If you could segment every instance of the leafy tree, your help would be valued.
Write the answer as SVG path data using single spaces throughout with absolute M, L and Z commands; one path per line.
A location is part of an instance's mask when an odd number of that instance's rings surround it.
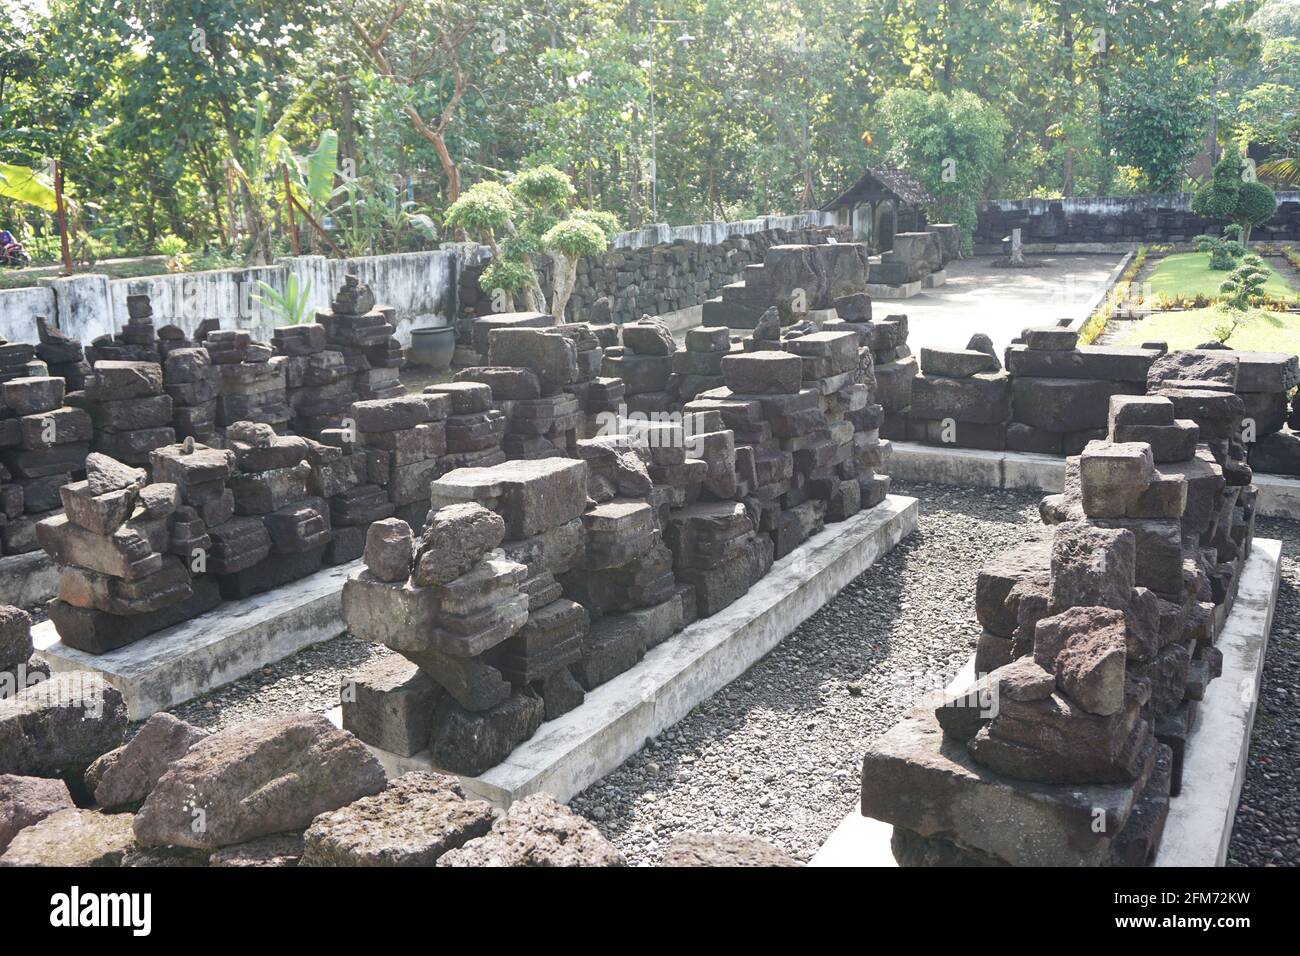
M 960 225 L 967 242 L 975 229 L 977 202 L 985 197 L 987 188 L 1002 157 L 1007 125 L 1001 114 L 972 93 L 960 90 L 950 94 L 939 92 L 929 94 L 913 89 L 893 89 L 883 97 L 873 114 L 885 134 L 885 159 L 892 165 L 904 168 L 918 178 L 936 198 L 934 214 Z
M 1205 75 L 1192 67 L 1164 60 L 1153 59 L 1125 67 L 1119 72 L 1102 109 L 1102 127 L 1107 143 L 1121 163 L 1135 167 L 1141 172 L 1146 189 L 1161 193 L 1174 185 L 1182 174 L 1186 163 L 1196 151 L 1210 113 L 1206 97 L 1208 85 Z

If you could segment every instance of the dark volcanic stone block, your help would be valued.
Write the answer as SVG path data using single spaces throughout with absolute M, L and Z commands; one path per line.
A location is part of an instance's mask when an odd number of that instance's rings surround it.
M 1137 384 L 1144 387 L 1131 394 L 1141 394 L 1146 385 L 1148 369 L 1159 354 L 1155 349 L 1139 349 L 1102 346 L 1087 346 L 1068 351 L 1036 350 L 1013 344 L 1006 351 L 1006 367 L 1013 377 L 1026 376 L 1058 378 L 1099 379 Z
M 445 692 L 413 663 L 398 655 L 374 657 L 341 683 L 342 727 L 366 743 L 401 756 L 412 756 L 426 748 L 430 739 L 435 709 Z
M 994 424 L 1006 421 L 1011 415 L 1011 382 L 1006 372 L 979 373 L 965 378 L 933 377 L 919 374 L 913 381 L 911 415 L 919 418 L 939 420 L 951 418 L 959 422 Z
M 1144 389 L 1137 383 L 1068 378 L 1012 377 L 1013 417 L 1015 421 L 1047 430 L 1062 433 L 1107 427 L 1111 396 L 1125 394 L 1141 395 Z M 1070 353 L 1034 352 L 1049 355 Z
M 222 596 L 215 580 L 205 574 L 193 577 L 191 598 L 152 612 L 131 616 L 112 615 L 98 610 L 74 607 L 58 599 L 50 604 L 49 613 L 62 642 L 69 647 L 91 654 L 101 654 L 127 645 L 165 628 L 184 622 L 214 609 L 221 603 Z
M 319 571 L 323 561 L 325 545 L 321 545 L 313 549 L 289 555 L 275 554 L 250 567 L 218 577 L 222 596 L 227 600 L 234 600 L 266 592 Z
M 517 691 L 502 703 L 488 711 L 476 712 L 466 711 L 450 698 L 444 699 L 437 711 L 430 749 L 435 763 L 446 770 L 467 775 L 479 775 L 504 760 L 514 748 L 534 734 L 544 718 L 544 704 L 540 698 L 528 691 Z

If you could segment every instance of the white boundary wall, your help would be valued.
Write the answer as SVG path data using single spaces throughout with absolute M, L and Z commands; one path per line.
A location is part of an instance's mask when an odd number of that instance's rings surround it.
M 445 243 L 440 250 L 343 259 L 309 256 L 281 258 L 272 266 L 218 270 L 121 279 L 88 272 L 65 278 L 42 278 L 36 287 L 0 291 L 0 335 L 12 342 L 36 342 L 36 316 L 52 317 L 61 330 L 88 345 L 96 336 L 114 333 L 127 322 L 126 297 L 131 294 L 150 294 L 157 324 L 176 324 L 191 334 L 204 319 L 220 319 L 225 327 L 248 328 L 258 339 L 268 339 L 276 320 L 252 299 L 262 281 L 282 292 L 291 273 L 310 286 L 312 306 L 327 310 L 332 295 L 348 273 L 356 273 L 373 288 L 380 301 L 397 309 L 397 338 L 408 346 L 412 327 L 452 324 L 459 310 L 458 287 L 462 266 L 480 257 L 482 248 L 473 243 Z M 710 222 L 674 227 L 659 223 L 617 235 L 613 247 L 628 249 L 682 240 L 714 245 L 732 236 L 747 235 L 775 228 L 793 229 L 834 223 L 831 214 L 810 211 L 791 216 L 771 216 L 733 222 Z

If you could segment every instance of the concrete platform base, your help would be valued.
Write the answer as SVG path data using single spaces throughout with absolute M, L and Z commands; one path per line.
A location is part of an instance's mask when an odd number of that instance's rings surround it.
M 1006 451 L 988 451 L 955 447 L 934 446 L 895 440 L 889 465 L 891 477 L 903 481 L 918 481 L 976 487 L 1039 490 L 1045 493 L 1057 493 L 1063 490 L 1065 464 L 1064 458 L 1048 455 Z M 1259 492 L 1258 513 L 1264 516 L 1300 520 L 1300 479 L 1257 473 L 1253 477 Z
M 1180 796 L 1172 800 L 1155 866 L 1223 866 L 1242 789 L 1267 644 L 1280 586 L 1281 540 L 1256 538 L 1241 578 L 1235 603 L 1216 644 L 1223 654 L 1223 674 L 1209 684 L 1197 712 L 1185 755 Z
M 28 608 L 43 604 L 53 599 L 57 592 L 58 580 L 58 568 L 43 550 L 0 558 L 0 603 Z
M 55 671 L 85 670 L 97 672 L 124 695 L 130 720 L 139 720 L 204 694 L 316 643 L 344 634 L 341 603 L 342 586 L 348 576 L 362 569 L 361 561 L 324 570 L 269 593 L 225 603 L 213 611 L 104 655 L 92 655 L 63 646 L 52 623 L 47 621 L 32 628 L 34 646 Z
M 1224 866 L 1243 781 L 1266 647 L 1280 585 L 1281 541 L 1257 537 L 1243 571 L 1233 609 L 1216 644 L 1223 654 L 1223 675 L 1211 682 L 1201 703 L 1188 741 L 1180 796 L 1173 798 L 1154 866 Z M 859 807 L 846 816 L 810 861 L 809 866 L 898 867 L 890 845 L 893 828 L 888 823 L 862 816 Z M 950 692 L 965 689 L 974 678 L 974 657 L 948 686 Z
M 940 287 L 946 284 L 947 275 L 945 270 L 940 270 L 929 274 L 922 279 L 922 285 L 924 289 L 931 289 Z
M 716 615 L 699 621 L 649 652 L 637 666 L 589 692 L 582 706 L 558 719 L 546 723 L 503 762 L 477 778 L 461 778 L 466 791 L 503 807 L 530 793 L 546 791 L 564 802 L 623 763 L 651 737 L 684 718 L 692 708 L 744 673 L 806 619 L 917 527 L 917 499 L 891 495 L 876 508 L 828 527 L 781 560 L 746 595 Z M 435 769 L 427 752 L 407 758 L 373 749 L 390 775 L 417 769 Z M 330 716 L 338 724 L 342 715 L 337 708 Z
M 923 284 L 922 280 L 897 285 L 889 285 L 881 283 L 868 283 L 865 290 L 873 299 L 888 300 L 899 300 L 911 298 L 921 293 Z

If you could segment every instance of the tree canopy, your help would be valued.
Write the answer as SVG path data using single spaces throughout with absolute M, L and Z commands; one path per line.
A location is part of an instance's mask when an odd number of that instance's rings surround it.
M 0 163 L 46 172 L 52 159 L 61 164 L 79 235 L 117 253 L 154 251 L 164 236 L 180 237 L 193 252 L 240 262 L 289 252 L 288 196 L 295 196 L 316 225 L 297 215 L 298 240 L 309 250 L 355 254 L 421 248 L 456 235 L 446 211 L 476 183 L 506 184 L 513 173 L 547 166 L 563 174 L 571 189 L 551 210 L 530 202 L 530 214 L 552 217 L 541 236 L 576 209 L 607 211 L 625 225 L 783 214 L 825 203 L 873 163 L 906 165 L 937 197 L 937 215 L 967 223 L 979 199 L 1184 189 L 1190 159 L 1212 142 L 1246 151 L 1266 170 L 1295 160 L 1300 143 L 1300 16 L 1296 0 L 1215 4 L 1186 0 L 808 0 L 778 5 L 751 0 L 329 0 L 11 0 L 0 13 Z M 38 240 L 52 228 L 48 212 L 0 197 L 0 216 Z

